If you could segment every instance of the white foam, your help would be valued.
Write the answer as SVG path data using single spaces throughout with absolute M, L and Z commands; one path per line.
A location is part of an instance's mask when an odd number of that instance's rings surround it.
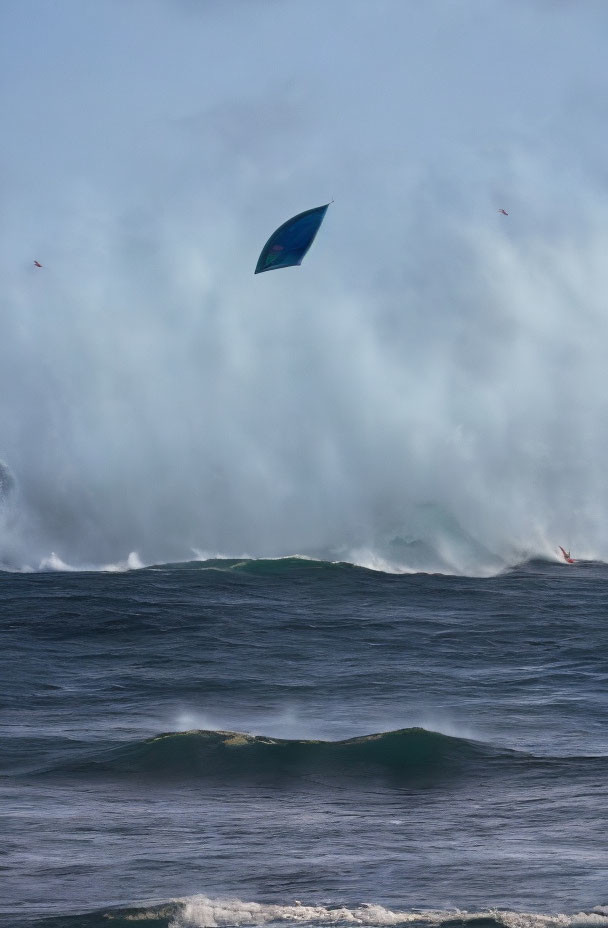
M 103 565 L 100 570 L 108 572 L 126 572 L 126 571 L 143 569 L 146 565 L 141 560 L 137 552 L 134 551 L 130 553 L 125 561 L 120 561 L 114 564 Z
M 129 553 L 128 557 L 124 560 L 113 563 L 100 565 L 85 564 L 79 565 L 68 564 L 64 561 L 54 552 L 40 561 L 39 570 L 44 571 L 71 572 L 99 572 L 122 573 L 132 570 L 137 570 L 142 569 L 146 566 L 141 560 L 137 552 L 134 551 Z
M 77 568 L 70 566 L 59 557 L 55 552 L 51 552 L 50 556 L 42 559 L 39 566 L 39 570 L 70 571 L 78 570 Z
M 219 560 L 230 560 L 234 559 L 233 557 L 224 553 L 208 550 L 202 550 L 198 548 L 192 548 L 191 550 L 194 556 L 194 562 L 201 562 Z M 240 559 L 245 558 L 246 560 L 248 556 L 244 555 L 240 555 L 235 559 Z
M 394 574 L 412 574 L 422 572 L 422 571 L 399 564 L 382 556 L 369 548 L 359 548 L 351 550 L 345 558 L 345 562 L 373 571 Z
M 598 907 L 591 912 L 572 914 L 539 914 L 491 909 L 472 912 L 458 910 L 394 911 L 380 905 L 364 904 L 355 907 L 341 906 L 305 905 L 296 900 L 288 905 L 247 902 L 236 899 L 215 899 L 201 895 L 182 900 L 183 907 L 170 923 L 170 928 L 227 928 L 231 926 L 259 926 L 286 923 L 321 925 L 399 926 L 415 923 L 438 927 L 447 920 L 456 918 L 465 922 L 481 919 L 491 919 L 508 928 L 608 928 L 608 908 Z
M 272 556 L 261 556 L 257 557 L 247 553 L 233 554 L 229 555 L 224 553 L 214 553 L 210 551 L 204 551 L 197 548 L 191 548 L 196 562 L 221 560 L 245 562 L 266 561 L 270 562 L 288 560 L 300 560 L 315 563 L 323 563 L 322 559 L 308 555 L 298 553 Z M 334 563 L 340 563 L 336 561 Z

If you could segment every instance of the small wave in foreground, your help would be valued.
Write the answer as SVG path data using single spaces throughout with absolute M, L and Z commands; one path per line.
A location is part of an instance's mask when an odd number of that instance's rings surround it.
M 268 904 L 230 899 L 215 899 L 201 895 L 148 907 L 108 910 L 75 916 L 53 917 L 36 922 L 36 928 L 131 928 L 205 928 L 259 928 L 266 926 L 313 928 L 396 928 L 408 926 L 412 928 L 608 928 L 608 907 L 599 906 L 591 911 L 572 914 L 543 914 L 491 909 L 471 912 L 458 910 L 400 911 L 373 904 L 362 904 L 354 906 L 304 904 L 298 901 L 287 904 Z

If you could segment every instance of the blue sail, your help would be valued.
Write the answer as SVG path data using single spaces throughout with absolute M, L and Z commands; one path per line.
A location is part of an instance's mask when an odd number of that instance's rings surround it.
M 280 226 L 271 236 L 262 250 L 255 269 L 255 274 L 270 270 L 299 265 L 312 244 L 325 215 L 329 204 L 304 211 L 293 217 Z

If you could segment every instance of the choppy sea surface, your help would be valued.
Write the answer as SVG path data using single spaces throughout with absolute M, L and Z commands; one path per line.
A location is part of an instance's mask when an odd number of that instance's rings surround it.
M 1 768 L 0 921 L 10 927 L 95 928 L 106 926 L 343 926 L 428 925 L 524 928 L 608 926 L 608 565 L 534 561 L 485 579 L 425 574 L 394 575 L 343 564 L 289 558 L 278 560 L 216 560 L 111 572 L 0 572 L 1 690 Z

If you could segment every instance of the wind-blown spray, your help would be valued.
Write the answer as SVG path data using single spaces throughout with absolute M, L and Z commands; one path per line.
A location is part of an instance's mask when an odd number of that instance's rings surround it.
M 59 564 L 121 563 L 135 550 L 143 562 L 190 558 L 194 549 L 229 555 L 276 556 L 299 553 L 356 561 L 383 568 L 486 572 L 531 555 L 551 556 L 561 542 L 579 556 L 608 557 L 607 402 L 606 232 L 597 171 L 579 150 L 576 176 L 549 165 L 545 141 L 518 133 L 508 147 L 488 149 L 495 124 L 448 151 L 428 136 L 413 155 L 406 131 L 397 133 L 391 106 L 377 107 L 370 88 L 363 88 L 358 105 L 373 115 L 374 133 L 354 145 L 359 116 L 345 98 L 342 126 L 329 130 L 329 117 L 345 89 L 328 53 L 311 78 L 296 55 L 292 88 L 268 97 L 269 65 L 256 64 L 260 94 L 229 87 L 196 112 L 192 96 L 160 120 L 159 104 L 141 96 L 145 115 L 131 132 L 116 105 L 104 104 L 115 133 L 107 162 L 97 161 L 92 143 L 80 143 L 85 172 L 53 166 L 53 192 L 12 193 L 6 204 L 0 356 L 0 431 L 3 454 L 18 487 L 13 514 L 0 539 L 0 562 L 36 566 L 53 553 Z M 333 194 L 336 200 L 304 267 L 256 277 L 250 272 L 269 228 Z M 370 27 L 364 5 L 357 5 L 351 33 L 341 37 L 345 63 L 354 55 L 356 35 Z M 430 84 L 427 102 L 408 100 L 415 123 L 442 94 Z M 482 112 L 492 113 L 491 101 L 462 71 L 461 77 Z M 433 16 L 417 12 L 418 29 L 433 30 Z M 209 28 L 224 42 L 220 12 Z M 43 270 L 31 268 L 30 251 L 40 257 Z M 517 29 L 503 40 L 518 45 Z M 152 19 L 170 15 L 159 5 Z M 495 28 L 482 16 L 479 29 Z M 400 3 L 388 7 L 399 20 Z

